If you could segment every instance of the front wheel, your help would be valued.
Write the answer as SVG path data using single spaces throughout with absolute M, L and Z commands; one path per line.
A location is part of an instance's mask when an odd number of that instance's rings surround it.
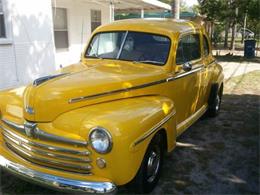
M 154 136 L 154 137 L 149 145 L 144 158 L 141 166 L 136 176 L 130 185 L 133 191 L 137 193 L 148 193 L 152 191 L 155 187 L 159 180 L 163 164 L 164 151 L 163 136 L 159 133 Z

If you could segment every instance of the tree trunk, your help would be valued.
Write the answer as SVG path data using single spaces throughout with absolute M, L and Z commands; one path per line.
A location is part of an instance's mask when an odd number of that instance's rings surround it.
M 213 40 L 213 36 L 214 28 L 214 23 L 215 22 L 211 21 L 210 33 L 210 37 L 212 41 Z
M 225 26 L 225 33 L 224 44 L 224 48 L 228 48 L 228 38 L 229 26 L 229 22 L 227 22 Z
M 179 19 L 180 17 L 180 0 L 172 0 L 172 10 L 173 18 L 175 19 Z
M 243 43 L 245 38 L 245 33 L 247 18 L 247 13 L 245 13 L 244 24 L 244 26 L 241 33 L 242 33 L 242 36 L 241 43 Z
M 232 34 L 231 45 L 231 49 L 233 53 L 235 49 L 235 42 L 237 27 L 237 20 L 238 12 L 238 8 L 236 8 L 236 17 L 233 23 L 232 30 Z
M 236 26 L 235 22 L 232 26 L 232 34 L 231 41 L 230 50 L 234 51 L 235 49 L 235 40 L 236 30 Z

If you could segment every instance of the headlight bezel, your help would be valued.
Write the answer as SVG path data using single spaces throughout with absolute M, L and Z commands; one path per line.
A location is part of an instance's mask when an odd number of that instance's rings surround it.
M 107 129 L 103 128 L 104 127 L 96 126 L 98 127 L 91 128 L 91 130 L 89 132 L 88 138 L 91 148 L 96 152 L 100 154 L 106 154 L 110 152 L 111 152 L 113 146 L 113 142 L 112 137 L 110 133 Z M 106 134 L 107 138 L 108 138 L 109 144 L 106 150 L 104 151 L 98 150 L 98 149 L 94 147 L 93 142 L 91 137 L 92 135 L 95 131 L 101 131 Z

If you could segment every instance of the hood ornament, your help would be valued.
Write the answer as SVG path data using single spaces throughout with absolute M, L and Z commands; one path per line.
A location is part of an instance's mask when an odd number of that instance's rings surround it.
M 36 130 L 37 126 L 37 124 L 36 123 L 26 122 L 24 124 L 24 128 L 25 132 L 28 137 L 34 137 L 35 135 Z
M 26 106 L 25 110 L 26 112 L 27 113 L 31 115 L 33 115 L 35 112 L 33 108 L 29 106 Z

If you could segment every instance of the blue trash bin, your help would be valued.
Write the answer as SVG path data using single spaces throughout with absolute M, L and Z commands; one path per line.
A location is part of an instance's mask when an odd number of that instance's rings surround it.
M 256 40 L 250 39 L 252 40 L 245 40 L 244 43 L 244 57 L 249 58 L 253 58 L 255 57 L 256 45 Z

